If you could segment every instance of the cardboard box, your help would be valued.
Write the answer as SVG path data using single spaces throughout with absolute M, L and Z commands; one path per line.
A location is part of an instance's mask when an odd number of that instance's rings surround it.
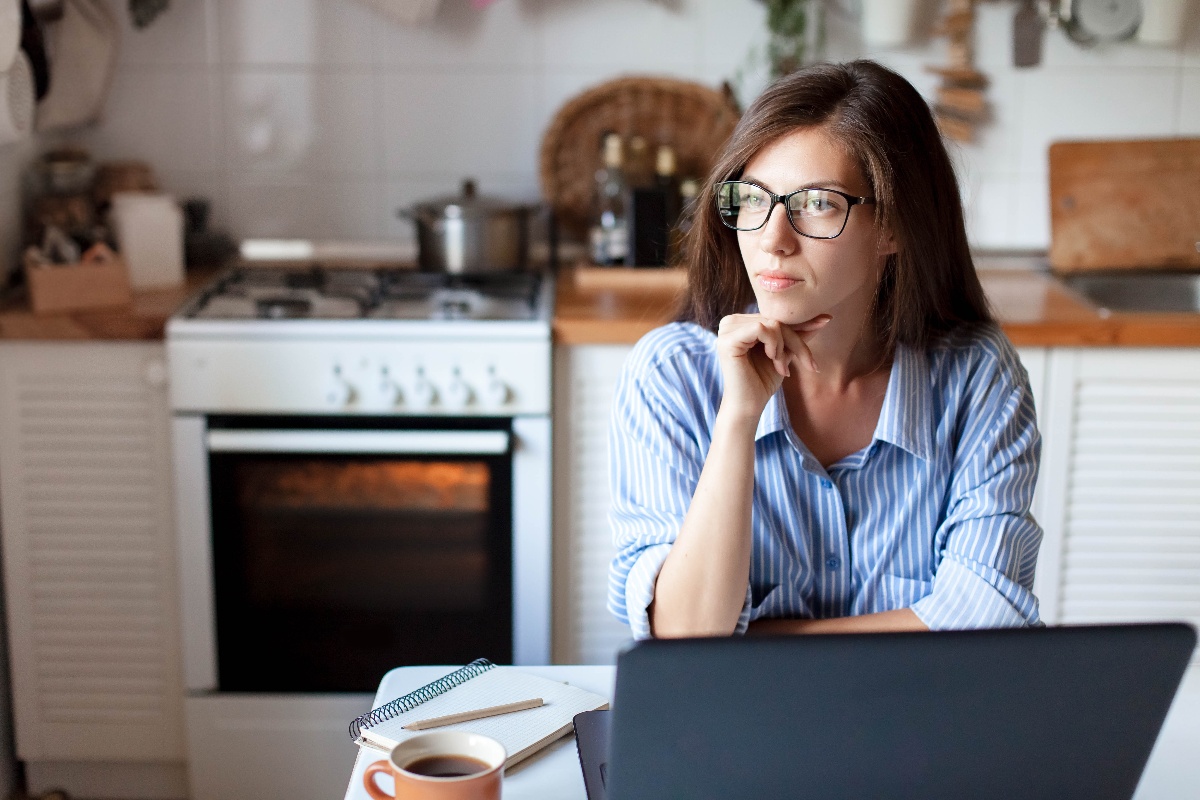
M 125 263 L 118 258 L 107 262 L 60 265 L 39 265 L 26 260 L 25 271 L 31 306 L 36 313 L 51 313 L 120 305 L 131 302 L 130 281 Z

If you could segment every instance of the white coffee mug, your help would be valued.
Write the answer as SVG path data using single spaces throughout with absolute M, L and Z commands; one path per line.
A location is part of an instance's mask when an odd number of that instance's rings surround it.
M 1142 0 L 1142 19 L 1135 36 L 1140 43 L 1169 46 L 1177 44 L 1182 38 L 1185 25 L 1189 17 L 1188 0 Z

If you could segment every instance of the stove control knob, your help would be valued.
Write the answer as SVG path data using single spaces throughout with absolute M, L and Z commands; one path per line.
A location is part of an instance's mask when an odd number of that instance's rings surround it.
M 455 367 L 452 372 L 451 381 L 446 390 L 446 400 L 448 405 L 454 408 L 460 409 L 464 408 L 470 404 L 473 398 L 473 393 L 471 388 L 462 378 L 459 368 Z
M 396 381 L 385 376 L 379 379 L 379 383 L 376 387 L 376 394 L 379 404 L 379 408 L 393 408 L 400 404 L 403 398 L 401 394 L 400 387 L 396 385 Z
M 512 394 L 510 387 L 496 375 L 494 367 L 489 367 L 488 373 L 488 380 L 484 392 L 485 401 L 490 407 L 497 408 L 501 407 L 508 403 L 511 398 Z
M 354 388 L 342 377 L 340 368 L 334 368 L 334 374 L 327 387 L 325 398 L 328 405 L 334 407 L 346 407 L 356 398 Z
M 379 377 L 375 391 L 378 406 L 385 409 L 394 407 L 400 404 L 403 398 L 400 388 L 385 370 Z
M 413 384 L 409 396 L 410 404 L 418 409 L 426 409 L 432 407 L 437 400 L 437 391 L 433 384 L 426 378 L 423 368 L 418 367 L 416 373 L 416 379 Z

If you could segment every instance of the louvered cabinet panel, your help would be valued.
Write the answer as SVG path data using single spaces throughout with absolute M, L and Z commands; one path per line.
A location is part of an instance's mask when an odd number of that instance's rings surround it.
M 18 757 L 27 760 L 83 761 L 94 760 L 177 761 L 184 758 L 177 588 L 171 500 L 168 412 L 161 345 L 136 343 L 0 344 L 0 506 Z
M 1095 350 L 1056 351 L 1050 370 L 1053 413 L 1053 452 L 1045 454 L 1057 483 L 1053 498 L 1058 527 L 1046 546 L 1057 577 L 1052 600 L 1055 621 L 1066 623 L 1167 620 L 1188 620 L 1200 626 L 1200 353 L 1188 350 Z
M 1018 349 L 1018 354 L 1023 365 L 1027 371 L 1040 429 L 1044 439 L 1045 433 L 1046 375 L 1049 356 L 1046 348 L 1024 347 Z M 1031 512 L 1036 520 L 1043 525 L 1045 516 L 1044 483 L 1039 472 L 1039 478 L 1031 508 Z M 1034 587 L 1035 594 L 1041 595 L 1040 583 L 1045 577 L 1044 573 L 1039 572 Z
M 607 518 L 609 503 L 607 438 L 613 390 L 630 346 L 590 345 L 556 348 L 554 431 L 555 440 L 554 533 L 555 561 L 554 593 L 555 659 L 558 663 L 613 664 L 617 651 L 630 640 L 628 628 L 616 621 L 606 608 L 609 563 L 615 553 Z

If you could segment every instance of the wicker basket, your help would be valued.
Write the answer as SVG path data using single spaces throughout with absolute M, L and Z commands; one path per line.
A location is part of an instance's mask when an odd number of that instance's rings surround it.
M 543 136 L 540 157 L 540 175 L 543 195 L 554 210 L 563 230 L 577 238 L 585 237 L 593 202 L 595 174 L 601 163 L 601 144 L 604 133 L 617 132 L 626 141 L 639 134 L 652 146 L 669 143 L 676 151 L 678 176 L 703 179 L 740 117 L 735 105 L 720 91 L 692 82 L 666 78 L 631 76 L 607 81 L 571 99 L 559 110 Z

